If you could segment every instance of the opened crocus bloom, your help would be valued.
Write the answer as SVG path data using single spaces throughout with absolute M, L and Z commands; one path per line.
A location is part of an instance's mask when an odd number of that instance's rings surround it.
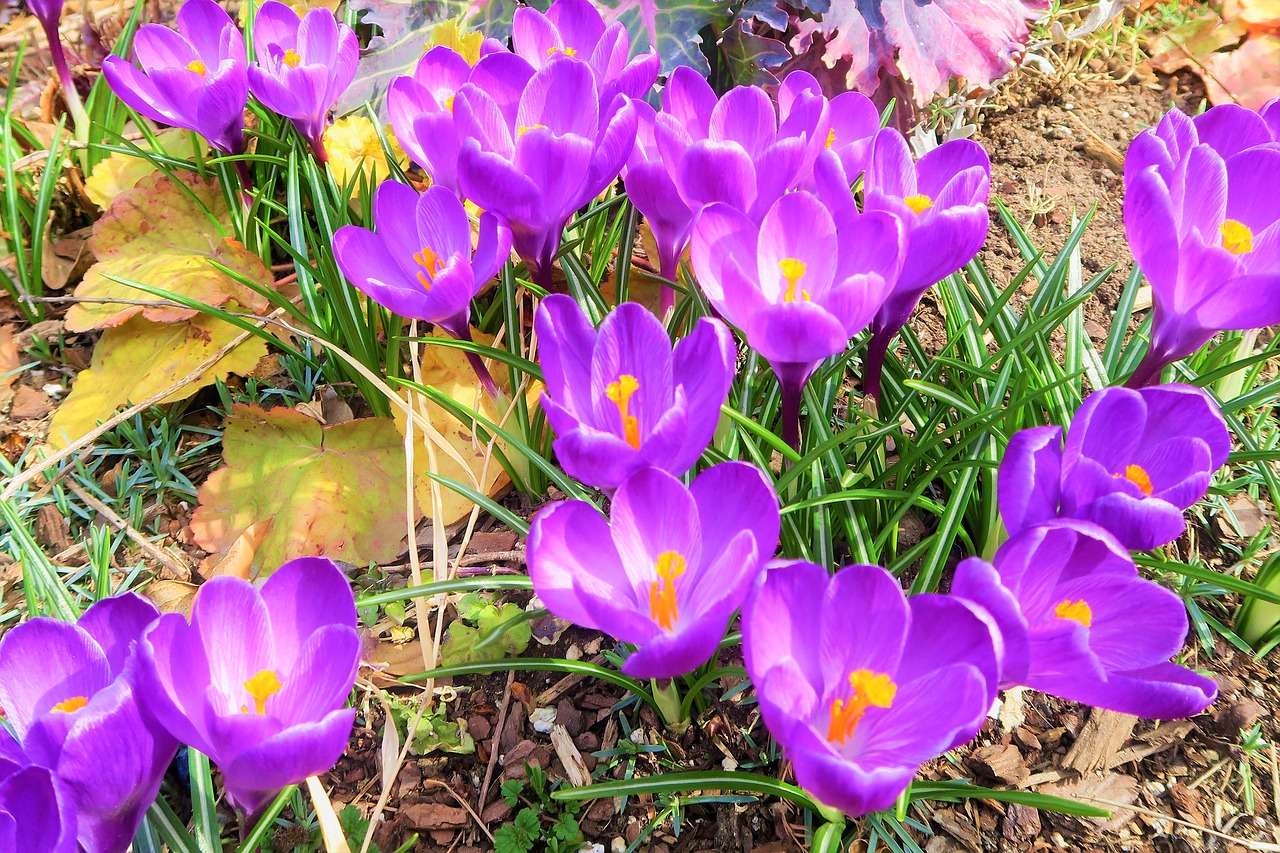
M 572 56 L 559 52 L 529 77 L 508 68 L 514 61 L 528 67 L 520 58 L 498 54 L 483 59 L 454 97 L 453 112 L 461 148 L 458 160 L 458 186 L 463 196 L 483 209 L 504 216 L 512 228 L 514 249 L 527 266 L 536 283 L 548 290 L 552 289 L 551 267 L 565 226 L 573 213 L 596 197 L 617 178 L 634 145 L 636 117 L 629 98 L 621 92 L 605 103 L 590 65 Z M 482 85 L 476 79 L 486 66 L 502 58 L 504 72 L 523 82 L 516 99 L 504 104 L 494 86 Z
M 552 614 L 585 627 L 594 628 L 638 647 L 623 665 L 623 672 L 638 678 L 671 678 L 691 672 L 713 656 L 731 617 L 777 546 L 780 525 L 777 496 L 759 469 L 745 463 L 729 462 L 708 468 L 687 487 L 668 473 L 654 468 L 642 469 L 623 482 L 615 494 L 608 522 L 593 505 L 582 501 L 560 502 L 540 511 L 531 524 L 528 545 L 529 573 L 538 596 Z
M 704 318 L 673 348 L 665 329 L 652 313 L 636 303 L 622 303 L 607 316 L 597 332 L 578 305 L 568 296 L 554 295 L 542 301 L 535 320 L 541 362 L 547 386 L 541 403 L 556 433 L 555 454 L 567 472 L 584 483 L 611 491 L 636 470 L 653 466 L 679 476 L 691 468 L 711 441 L 734 375 L 736 349 L 731 332 L 720 322 Z
M 1224 464 L 1231 446 L 1226 426 L 1214 402 L 1201 390 L 1185 385 L 1166 385 L 1138 390 L 1108 387 L 1089 396 L 1075 414 L 1063 448 L 1061 427 L 1051 426 L 1023 430 L 1012 437 L 1000 466 L 998 500 L 1005 527 L 1012 534 L 1057 517 L 1087 520 L 1111 532 L 1127 549 L 1146 550 L 1176 540 L 1186 528 L 1182 513 L 1204 495 L 1215 472 Z
M 751 346 L 770 362 L 782 386 L 783 438 L 798 448 L 800 395 L 804 384 L 823 359 L 843 351 L 851 337 L 866 327 L 879 309 L 901 266 L 902 227 L 896 217 L 886 213 L 859 214 L 850 209 L 839 223 L 815 195 L 800 190 L 777 199 L 760 224 L 726 204 L 712 204 L 697 218 L 690 255 L 703 293 L 727 321 L 743 330 Z
M 281 788 L 330 769 L 345 750 L 356 711 L 342 708 L 352 688 L 361 653 L 352 590 L 336 564 L 324 558 L 299 558 L 282 565 L 260 589 L 235 577 L 215 577 L 202 585 L 194 601 L 190 625 L 180 614 L 165 614 L 145 635 L 139 646 L 142 678 L 152 696 L 157 717 L 168 731 L 207 756 L 222 769 L 225 788 L 231 801 L 251 817 L 261 811 Z
M 330 109 L 354 78 L 359 58 L 359 42 L 352 28 L 337 21 L 327 8 L 311 9 L 301 20 L 292 8 L 276 0 L 267 0 L 260 8 L 254 21 L 253 36 L 256 62 L 247 69 L 252 93 L 269 108 L 293 121 L 321 162 L 327 159 L 322 139 Z
M 1089 705 L 1148 718 L 1169 719 L 1198 714 L 1214 700 L 1217 689 L 1211 680 L 1168 661 L 1182 649 L 1188 625 L 1185 605 L 1175 593 L 1141 577 L 1128 552 L 1104 530 L 1086 522 L 1062 519 L 1023 531 L 1001 546 L 992 566 L 974 557 L 959 564 L 951 594 L 969 603 L 997 632 L 1002 650 L 1002 685 L 1021 685 Z
M 497 273 L 510 254 L 511 232 L 504 222 L 489 211 L 479 215 L 479 235 L 473 251 L 470 221 L 462 202 L 448 189 L 435 185 L 420 195 L 408 185 L 388 180 L 379 185 L 372 208 L 377 232 L 357 226 L 342 226 L 334 236 L 334 254 L 340 268 L 355 287 L 395 314 L 436 324 L 458 340 L 470 340 L 470 300 Z M 488 371 L 472 352 L 467 357 L 492 398 L 501 396 Z
M 632 43 L 624 24 L 618 20 L 606 26 L 599 11 L 589 0 L 555 0 L 545 14 L 531 7 L 523 6 L 515 11 L 512 26 L 513 51 L 537 70 L 559 55 L 571 56 L 588 63 L 594 74 L 602 103 L 609 103 L 619 93 L 638 99 L 645 97 L 653 86 L 660 64 L 657 53 L 647 52 L 631 58 Z
M 458 192 L 457 163 L 462 139 L 454 119 L 454 104 L 457 91 L 468 82 L 488 92 L 504 115 L 513 121 L 520 94 L 534 71 L 525 61 L 503 50 L 493 40 L 486 40 L 480 45 L 478 61 L 474 66 L 459 52 L 447 46 L 433 47 L 419 59 L 411 75 L 402 75 L 393 80 L 388 90 L 387 109 L 397 138 L 410 158 L 427 172 L 433 184 Z
M 987 625 L 960 603 L 940 595 L 920 595 L 907 599 L 895 577 L 879 567 L 854 564 L 832 575 L 815 564 L 786 560 L 770 566 L 762 584 L 750 595 L 742 614 L 743 652 L 766 726 L 794 766 L 797 782 L 824 804 L 853 816 L 890 807 L 910 782 L 922 764 L 972 738 L 980 728 L 996 692 L 998 661 Z
M 139 690 L 131 647 L 160 615 L 152 604 L 134 593 L 101 600 L 89 608 L 75 625 L 41 616 L 12 628 L 0 642 L 0 702 L 30 762 L 51 770 L 78 816 L 79 843 L 87 853 L 116 853 L 127 849 L 158 789 L 165 771 L 177 750 L 178 742 L 156 724 L 148 709 L 146 692 Z M 0 832 L 0 849 L 29 849 L 5 846 Z
M 1257 328 L 1280 323 L 1280 194 L 1262 189 L 1280 185 L 1280 152 L 1263 117 L 1233 104 L 1213 108 L 1193 121 L 1175 108 L 1156 127 L 1140 133 L 1128 150 L 1125 167 L 1125 226 L 1136 262 L 1152 286 L 1153 311 L 1151 341 L 1146 357 L 1127 382 L 1132 388 L 1158 383 L 1163 367 L 1198 350 L 1220 330 Z
M 892 289 L 873 320 L 863 383 L 867 392 L 878 399 L 884 358 L 891 340 L 907 322 L 925 290 L 970 262 L 984 242 L 988 225 L 987 200 L 990 182 L 990 161 L 982 146 L 967 140 L 949 140 L 914 163 L 907 142 L 897 130 L 888 127 L 878 132 L 872 141 L 864 179 L 864 210 L 889 212 L 903 222 L 903 263 Z M 855 207 L 848 182 L 857 177 L 820 160 L 816 173 L 820 194 L 836 213 Z
M 176 17 L 179 33 L 154 23 L 141 27 L 132 43 L 142 71 L 119 56 L 108 56 L 102 70 L 114 93 L 130 107 L 152 120 L 201 133 L 218 152 L 236 155 L 244 150 L 243 115 L 248 96 L 247 59 L 244 38 L 227 13 L 213 0 L 186 0 Z

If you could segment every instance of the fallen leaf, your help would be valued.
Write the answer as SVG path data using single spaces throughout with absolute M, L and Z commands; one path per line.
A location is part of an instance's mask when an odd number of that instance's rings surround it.
M 442 448 L 435 447 L 436 474 L 458 481 L 493 498 L 502 493 L 510 484 L 509 478 L 487 443 L 477 437 L 470 423 L 464 423 L 440 406 L 414 395 L 419 410 L 467 464 L 465 469 Z M 462 350 L 451 347 L 428 345 L 423 350 L 420 364 L 423 385 L 435 387 L 451 399 L 495 423 L 503 423 L 503 416 L 482 389 Z M 427 442 L 431 440 L 416 428 L 414 434 L 421 437 L 414 451 L 415 495 L 419 510 L 426 518 L 433 518 L 431 456 Z M 441 485 L 444 525 L 450 525 L 465 517 L 475 507 L 470 498 Z M 502 391 L 508 392 L 507 370 L 495 370 L 495 380 Z M 493 339 L 473 328 L 472 334 L 475 341 L 493 345 Z M 401 410 L 395 412 L 396 427 L 403 435 L 405 418 Z M 540 384 L 526 394 L 531 403 L 540 393 Z M 506 445 L 497 440 L 493 445 L 501 450 Z
M 1280 0 L 1227 0 L 1223 5 L 1223 19 L 1230 21 L 1239 21 L 1252 32 L 1266 33 L 1280 31 Z
M 48 414 L 53 408 L 52 402 L 47 395 L 38 389 L 23 385 L 16 389 L 10 414 L 10 418 L 15 421 L 38 420 Z
M 196 585 L 179 581 L 169 580 L 156 580 L 146 586 L 143 590 L 144 594 L 154 603 L 161 613 L 177 613 L 189 618 L 193 600 L 198 589 Z
M 78 297 L 123 300 L 156 299 L 145 291 L 107 278 L 113 277 L 171 291 L 218 308 L 232 301 L 252 313 L 267 307 L 266 299 L 214 266 L 213 260 L 266 289 L 274 282 L 260 259 L 231 237 L 231 220 L 218 182 L 184 175 L 185 190 L 162 172 L 142 178 L 135 187 L 121 194 L 94 226 L 94 248 L 98 259 L 75 292 Z M 109 303 L 76 303 L 66 312 L 67 327 L 74 332 L 118 326 L 139 313 L 153 322 L 172 322 L 194 318 L 197 310 L 167 305 L 145 306 Z
M 157 171 L 152 162 L 137 153 L 115 152 L 97 164 L 92 173 L 84 182 L 85 191 L 90 200 L 100 208 L 106 210 L 118 196 L 137 185 L 141 179 Z M 176 128 L 162 131 L 156 134 L 158 148 L 153 148 L 144 140 L 139 143 L 139 147 L 151 152 L 182 160 L 192 160 L 195 156 L 195 141 L 198 137 L 193 132 Z M 201 154 L 208 147 L 201 144 Z
M 1210 102 L 1214 104 L 1237 103 L 1251 110 L 1257 110 L 1268 101 L 1280 94 L 1280 62 L 1275 61 L 1280 55 L 1280 35 L 1262 35 L 1249 38 L 1237 49 L 1229 53 L 1214 53 L 1205 60 L 1205 83 Z
M 253 563 L 257 574 L 267 575 L 288 559 L 315 554 L 354 563 L 388 562 L 398 554 L 406 531 L 403 441 L 389 418 L 364 418 L 326 428 L 306 415 L 287 408 L 266 409 L 238 404 L 224 426 L 223 453 L 226 466 L 213 472 L 199 491 L 200 505 L 191 519 L 191 530 L 197 544 L 209 551 L 227 550 L 247 528 L 269 519 L 275 524 L 256 551 Z
M 239 334 L 239 328 L 206 314 L 187 321 L 163 324 L 153 323 L 139 316 L 104 332 L 93 353 L 90 367 L 78 375 L 70 394 L 59 406 L 50 425 L 49 443 L 57 448 L 79 438 L 124 405 L 139 402 L 165 389 L 187 376 Z M 162 403 L 185 399 L 199 389 L 231 374 L 248 374 L 266 353 L 265 343 L 259 338 L 251 336 L 198 376 L 156 402 Z
M 42 246 L 41 277 L 46 287 L 60 291 L 83 276 L 93 262 L 94 257 L 88 243 L 92 232 L 92 227 L 85 227 L 51 241 L 46 233 Z
M 1198 72 L 1202 71 L 1204 61 L 1218 51 L 1237 44 L 1243 39 L 1246 33 L 1244 26 L 1235 22 L 1225 23 L 1211 7 L 1205 6 L 1183 23 L 1148 40 L 1147 50 L 1151 57 L 1149 63 L 1152 68 L 1162 73 L 1171 74 L 1186 67 Z
M 21 366 L 21 359 L 14 338 L 12 327 L 8 325 L 0 326 L 0 388 L 6 388 L 12 385 L 17 377 L 17 372 Z

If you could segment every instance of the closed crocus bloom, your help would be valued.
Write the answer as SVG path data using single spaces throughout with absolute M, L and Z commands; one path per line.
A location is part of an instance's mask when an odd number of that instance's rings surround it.
M 780 525 L 777 496 L 762 472 L 747 463 L 729 462 L 708 468 L 688 487 L 661 469 L 642 469 L 623 482 L 615 494 L 609 522 L 591 504 L 581 501 L 560 502 L 540 511 L 531 524 L 528 545 L 529 574 L 539 598 L 554 615 L 638 646 L 621 669 L 636 678 L 670 678 L 691 672 L 714 655 L 732 617 L 777 545 Z
M 717 101 L 709 83 L 690 67 L 675 68 L 668 80 L 663 109 L 655 120 L 655 140 L 684 203 L 694 212 L 717 202 L 725 203 L 758 223 L 777 199 L 807 179 L 817 150 L 828 134 L 826 99 L 802 83 L 807 74 L 791 74 L 784 83 L 788 90 L 787 113 L 781 122 L 775 105 L 759 86 L 738 86 Z
M 819 133 L 818 141 L 821 147 L 817 150 L 816 160 L 822 164 L 816 168 L 830 170 L 829 181 L 842 192 L 849 187 L 864 173 L 870 160 L 872 145 L 881 129 L 879 112 L 872 101 L 860 92 L 843 92 L 829 101 L 827 135 L 823 139 Z M 819 181 L 811 180 L 810 185 L 817 186 Z
M 616 21 L 606 26 L 599 12 L 589 0 L 555 0 L 545 14 L 531 7 L 518 7 L 513 18 L 512 37 L 514 52 L 535 68 L 541 68 L 557 55 L 568 55 L 588 63 L 594 73 L 602 101 L 608 103 L 618 92 L 637 99 L 646 96 L 654 84 L 660 65 L 658 56 L 652 52 L 641 54 L 631 60 L 631 40 L 622 22 Z
M 49 769 L 34 765 L 6 730 L 0 727 L 0 850 L 28 853 L 77 853 L 76 824 L 76 811 L 64 787 Z M 127 841 L 119 850 L 126 850 Z
M 504 222 L 489 211 L 480 215 L 479 236 L 473 251 L 470 221 L 462 202 L 448 189 L 435 185 L 420 195 L 408 185 L 388 180 L 380 184 L 374 199 L 373 214 L 377 232 L 357 226 L 342 226 L 334 236 L 334 253 L 340 269 L 356 288 L 395 314 L 435 324 L 459 340 L 470 340 L 470 300 L 496 274 L 510 254 L 511 232 Z M 481 380 L 492 397 L 499 397 L 496 385 L 478 357 L 467 353 Z
M 637 101 L 632 103 L 637 115 L 636 142 L 623 176 L 628 198 L 649 224 L 658 250 L 659 274 L 663 279 L 674 281 L 677 275 L 679 259 L 688 246 L 695 213 L 682 199 L 656 142 L 654 127 L 657 113 L 645 102 Z M 664 316 L 674 303 L 674 290 L 664 285 L 661 292 L 660 311 Z
M 353 593 L 340 569 L 329 559 L 307 556 L 282 565 L 259 590 L 245 580 L 223 576 L 206 581 L 194 599 L 190 625 L 180 614 L 166 614 L 145 633 L 139 645 L 140 672 L 160 723 L 177 738 L 208 756 L 222 771 L 225 789 L 231 802 L 251 817 L 260 812 L 282 787 L 329 770 L 345 750 L 356 710 L 343 708 L 355 678 L 361 651 Z
M 247 58 L 243 36 L 229 16 L 214 0 L 186 0 L 177 16 L 178 32 L 156 24 L 143 25 L 132 42 L 141 70 L 119 56 L 108 56 L 102 69 L 114 93 L 130 107 L 152 120 L 201 133 L 215 149 L 225 154 L 238 154 L 244 150 L 243 115 L 248 96 Z
M 77 814 L 79 842 L 87 853 L 114 853 L 127 849 L 149 805 L 155 799 L 166 768 L 176 753 L 178 742 L 156 724 L 139 689 L 131 647 L 160 615 L 154 606 L 136 594 L 130 593 L 96 602 L 73 624 L 41 617 L 14 627 L 0 642 L 0 701 L 29 761 L 53 772 Z M 25 847 L 6 847 L 0 842 L 0 849 L 29 849 Z
M 505 51 L 487 51 L 473 68 L 462 55 L 449 47 L 439 46 L 431 49 L 418 61 L 412 74 L 398 77 L 390 84 L 387 97 L 388 112 L 397 138 L 410 158 L 427 172 L 433 184 L 458 192 L 457 165 L 462 140 L 454 118 L 454 103 L 457 92 L 467 82 L 485 90 L 491 97 L 506 121 L 514 122 L 520 96 L 534 69 L 522 59 Z
M 863 382 L 867 392 L 878 399 L 884 358 L 892 338 L 906 324 L 921 296 L 929 287 L 960 269 L 974 257 L 985 241 L 988 225 L 987 201 L 990 182 L 990 161 L 983 147 L 969 140 L 953 140 L 943 144 L 914 163 L 907 142 L 899 132 L 888 127 L 875 135 L 864 177 L 865 211 L 888 211 L 904 222 L 903 264 L 891 292 L 873 321 Z M 832 198 L 840 198 L 846 206 L 853 203 L 846 184 L 825 197 L 839 210 Z
M 736 349 L 731 332 L 720 322 L 702 318 L 691 333 L 672 346 L 665 328 L 649 310 L 635 303 L 624 303 L 611 312 L 596 331 L 574 299 L 556 294 L 544 299 L 534 320 L 546 385 L 541 404 L 557 435 L 555 453 L 566 471 L 582 482 L 611 492 L 639 468 L 655 467 L 679 476 L 691 468 L 711 441 L 734 375 Z
M 1128 150 L 1125 171 L 1125 225 L 1134 260 L 1152 285 L 1153 311 L 1151 342 L 1147 354 L 1126 384 L 1133 388 L 1158 383 L 1164 366 L 1195 352 L 1221 330 L 1255 328 L 1280 323 L 1280 195 L 1261 189 L 1280 185 L 1280 146 L 1271 143 L 1270 129 L 1261 117 L 1241 107 L 1215 107 L 1193 122 L 1177 110 L 1169 112 L 1157 127 L 1140 133 Z
M 832 575 L 819 565 L 785 560 L 770 566 L 762 583 L 749 597 L 742 614 L 743 652 L 765 725 L 794 767 L 797 782 L 820 801 L 853 817 L 892 806 L 924 762 L 970 740 L 979 730 L 996 693 L 996 654 L 988 627 L 961 603 L 939 595 L 919 595 L 906 599 L 896 579 L 881 567 L 851 565 Z
M 1058 517 L 1087 520 L 1105 529 L 1131 550 L 1147 550 L 1175 540 L 1186 529 L 1182 512 L 1204 496 L 1214 473 L 1225 463 L 1230 449 L 1229 433 L 1216 405 L 1202 390 L 1182 385 L 1166 385 L 1143 389 L 1107 388 L 1090 395 L 1074 416 L 1063 448 L 1061 428 L 1055 426 L 1026 429 L 1013 436 L 1001 463 L 998 482 L 999 509 L 1010 534 Z
M 469 81 L 455 96 L 454 109 L 463 146 L 458 161 L 459 186 L 463 196 L 485 210 L 505 216 L 513 231 L 513 246 L 540 287 L 552 289 L 551 267 L 565 226 L 574 212 L 600 194 L 619 174 L 634 145 L 636 118 L 630 99 L 620 93 L 609 103 L 602 103 L 591 67 L 572 57 L 558 55 L 528 78 L 512 116 L 489 90 Z
M 848 211 L 839 227 L 826 207 L 813 195 L 802 190 L 779 197 L 759 225 L 727 204 L 710 205 L 695 223 L 690 257 L 702 291 L 725 319 L 742 330 L 751 346 L 770 362 L 781 383 L 784 438 L 795 448 L 799 442 L 798 410 L 802 386 L 822 360 L 844 350 L 850 338 L 867 326 L 881 305 L 901 266 L 901 222 L 889 213 Z
M 327 8 L 311 9 L 301 21 L 293 8 L 276 0 L 268 0 L 260 8 L 254 21 L 253 36 L 256 61 L 248 70 L 251 91 L 260 101 L 278 114 L 292 119 L 321 162 L 327 159 L 322 139 L 330 109 L 354 79 L 359 59 L 359 47 L 356 35 L 350 27 L 337 21 Z
M 1176 594 L 1140 576 L 1128 552 L 1104 530 L 1086 522 L 1059 519 L 1024 531 L 1003 544 L 990 565 L 974 557 L 959 564 L 952 587 L 952 595 L 973 605 L 976 612 L 997 629 L 1003 646 L 1002 681 L 1006 686 L 1021 685 L 1089 705 L 1148 718 L 1165 719 L 1196 715 L 1212 702 L 1217 693 L 1214 682 L 1168 660 L 1181 651 L 1188 625 L 1185 605 Z

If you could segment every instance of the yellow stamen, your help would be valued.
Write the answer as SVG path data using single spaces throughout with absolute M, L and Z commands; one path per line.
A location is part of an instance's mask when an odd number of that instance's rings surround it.
M 836 132 L 834 127 L 831 127 L 826 138 L 825 147 L 830 149 L 834 144 L 837 137 Z
M 665 551 L 659 555 L 655 569 L 660 580 L 652 583 L 650 589 L 651 618 L 664 630 L 672 630 L 678 618 L 677 596 L 674 581 L 685 572 L 687 565 L 682 555 L 673 551 Z
M 57 703 L 51 710 L 60 712 L 71 713 L 79 710 L 87 705 L 88 698 L 84 696 L 75 696 Z
M 921 194 L 904 197 L 903 202 L 917 215 L 933 207 L 934 202 L 929 196 Z
M 890 707 L 896 695 L 897 686 L 887 674 L 859 668 L 850 674 L 849 680 L 854 692 L 850 700 L 836 699 L 832 704 L 827 740 L 832 743 L 844 744 L 849 740 L 868 709 L 872 707 L 885 708 Z
M 1118 479 L 1123 478 L 1136 485 L 1145 496 L 1150 496 L 1153 492 L 1153 484 L 1147 472 L 1140 466 L 1136 464 L 1131 464 L 1126 466 L 1124 472 L 1112 475 Z
M 788 257 L 781 260 L 779 266 L 783 275 L 787 282 L 787 286 L 783 298 L 784 302 L 794 302 L 796 298 L 796 288 L 801 278 L 806 274 L 807 264 L 797 259 Z M 800 290 L 800 296 L 805 301 L 810 301 L 808 290 Z
M 537 124 L 530 126 L 522 126 L 518 128 L 517 139 L 523 136 L 528 131 L 542 129 L 547 129 L 547 126 L 543 124 Z
M 265 707 L 267 699 L 279 692 L 283 686 L 274 671 L 264 669 L 253 676 L 244 683 L 245 689 L 255 701 L 255 712 L 260 715 L 265 714 Z M 243 711 L 245 706 L 241 706 Z
M 207 72 L 207 67 L 201 60 L 197 59 L 189 63 L 186 67 L 190 70 L 198 74 L 199 76 L 204 77 Z
M 444 103 L 444 107 L 448 112 L 453 113 L 454 109 L 455 96 L 451 95 L 445 99 Z
M 422 269 L 417 275 L 419 282 L 425 290 L 430 290 L 435 276 L 444 266 L 438 255 L 429 247 L 425 247 L 413 256 L 414 260 Z
M 1084 599 L 1074 601 L 1064 600 L 1055 607 L 1054 615 L 1059 618 L 1075 621 L 1086 627 L 1090 627 L 1092 623 L 1092 609 Z
M 576 49 L 568 47 L 556 47 L 554 46 L 547 49 L 547 53 L 550 57 L 558 52 L 571 57 L 576 55 L 577 51 Z
M 625 441 L 633 448 L 640 449 L 640 440 L 638 418 L 629 413 L 629 401 L 633 394 L 638 391 L 640 386 L 636 377 L 629 374 L 621 374 L 617 380 L 608 384 L 605 390 L 606 397 L 617 406 L 623 424 Z
M 300 64 L 302 58 L 297 52 L 290 48 L 286 50 L 282 58 L 282 62 L 286 65 L 292 68 Z
M 1235 220 L 1226 220 L 1219 226 L 1222 237 L 1222 247 L 1232 254 L 1244 254 L 1252 251 L 1253 232 L 1247 226 Z

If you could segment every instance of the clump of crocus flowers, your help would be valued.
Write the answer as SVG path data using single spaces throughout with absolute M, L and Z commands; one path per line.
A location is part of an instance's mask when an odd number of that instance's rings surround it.
M 14 735 L 0 729 L 0 819 L 7 814 L 20 849 L 98 853 L 122 853 L 129 847 L 181 743 L 199 749 L 221 768 L 228 796 L 251 823 L 281 788 L 330 769 L 346 748 L 355 711 L 344 708 L 361 656 L 354 599 L 349 583 L 336 564 L 325 558 L 298 558 L 282 566 L 259 589 L 243 580 L 220 576 L 205 583 L 195 597 L 190 625 L 181 614 L 161 615 L 151 603 L 134 592 L 106 598 L 89 607 L 75 624 L 37 616 L 9 631 L 0 642 L 0 704 Z

